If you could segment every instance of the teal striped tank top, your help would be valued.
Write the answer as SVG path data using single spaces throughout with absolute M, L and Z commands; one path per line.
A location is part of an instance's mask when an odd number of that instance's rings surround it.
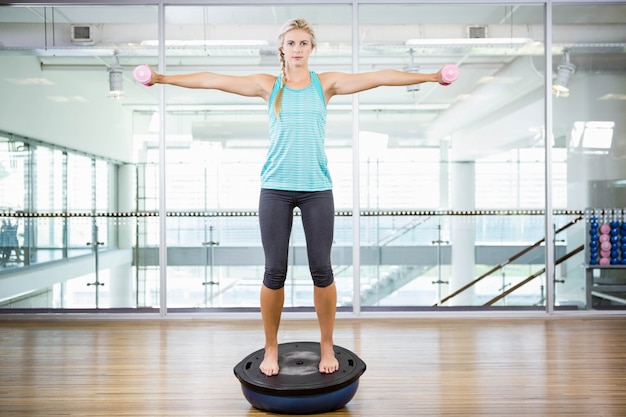
M 296 90 L 284 86 L 280 112 L 277 118 L 274 103 L 279 90 L 282 75 L 278 77 L 271 93 L 268 106 L 270 142 L 266 161 L 261 172 L 261 188 L 294 191 L 320 191 L 332 189 L 332 182 L 327 165 L 327 158 L 324 146 L 326 122 L 326 106 L 322 87 L 317 74 L 311 72 L 311 83 L 305 88 Z

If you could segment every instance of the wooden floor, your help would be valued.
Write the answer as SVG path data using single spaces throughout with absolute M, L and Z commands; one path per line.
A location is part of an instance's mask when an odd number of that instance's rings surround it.
M 626 417 L 626 319 L 617 317 L 591 318 L 548 318 L 517 318 L 347 319 L 338 321 L 335 343 L 356 353 L 367 365 L 356 394 L 347 406 L 327 415 L 342 416 L 463 416 L 583 416 Z M 0 321 L 0 416 L 40 417 L 49 416 L 185 416 L 260 416 L 268 414 L 252 408 L 242 394 L 241 387 L 233 372 L 234 366 L 247 355 L 262 347 L 260 321 L 166 320 L 4 320 Z M 286 320 L 281 326 L 281 342 L 317 341 L 316 321 L 311 320 Z

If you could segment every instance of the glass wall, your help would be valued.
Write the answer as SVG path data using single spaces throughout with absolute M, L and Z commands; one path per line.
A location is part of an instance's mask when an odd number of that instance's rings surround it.
M 407 216 L 364 216 L 361 222 L 361 245 L 365 249 L 361 262 L 362 306 L 479 306 L 489 304 L 532 307 L 545 305 L 545 275 L 541 274 L 509 296 L 505 291 L 543 268 L 545 255 L 539 245 L 526 260 L 491 270 L 544 237 L 544 218 L 525 213 L 545 208 L 545 157 L 543 132 L 545 71 L 541 68 L 544 51 L 544 8 L 540 5 L 363 5 L 360 9 L 360 71 L 367 71 L 384 57 L 388 66 L 409 71 L 431 73 L 450 63 L 460 67 L 460 77 L 452 85 L 424 84 L 403 88 L 391 87 L 364 92 L 360 98 L 360 201 L 363 208 L 376 213 L 401 209 L 410 211 Z M 565 154 L 555 149 L 551 165 L 554 173 L 553 193 L 556 207 L 566 208 Z
M 626 127 L 623 122 L 626 111 L 626 68 L 624 58 L 626 36 L 623 31 L 626 20 L 626 5 L 555 5 L 553 12 L 553 92 L 554 96 L 553 115 L 553 152 L 563 152 L 567 189 L 565 205 L 570 209 L 584 211 L 584 221 L 567 232 L 567 250 L 573 250 L 581 245 L 585 245 L 584 260 L 569 260 L 556 269 L 558 284 L 565 299 L 588 303 L 588 308 L 599 309 L 623 308 L 626 303 L 626 229 L 624 225 L 624 209 L 626 205 L 626 167 L 623 160 L 626 155 Z M 589 33 L 585 42 L 577 41 L 576 35 L 580 30 Z M 553 188 L 557 180 L 555 176 L 552 180 Z
M 623 280 L 624 168 L 624 69 L 626 65 L 626 6 L 617 2 L 549 5 L 553 22 L 546 22 L 546 3 L 434 4 L 415 1 L 409 4 L 316 4 L 312 3 L 240 5 L 211 2 L 199 6 L 170 1 L 167 5 L 89 6 L 85 4 L 0 6 L 0 209 L 3 221 L 0 308 L 9 313 L 21 308 L 68 311 L 106 309 L 113 311 L 257 311 L 259 290 L 264 268 L 257 213 L 261 171 L 268 145 L 267 107 L 263 100 L 216 91 L 165 86 L 146 87 L 133 79 L 132 70 L 141 63 L 170 74 L 208 71 L 234 75 L 258 73 L 280 74 L 277 37 L 282 24 L 290 18 L 305 17 L 316 30 L 317 46 L 309 62 L 313 71 L 363 72 L 386 69 L 431 73 L 450 63 L 460 68 L 459 78 L 449 86 L 430 83 L 406 87 L 381 87 L 353 95 L 333 97 L 328 105 L 326 151 L 332 176 L 336 210 L 333 261 L 341 311 L 493 309 L 623 309 L 626 284 Z M 312 310 L 312 288 L 299 210 L 295 210 L 286 295 L 286 309 Z M 613 244 L 601 265 L 601 225 L 612 227 L 605 237 Z M 158 27 L 160 9 L 166 24 Z M 546 230 L 555 237 L 546 243 Z
M 65 275 L 56 275 L 45 266 L 63 264 L 71 259 L 93 258 L 97 247 L 101 250 L 113 249 L 118 242 L 112 241 L 117 229 L 103 217 L 95 217 L 94 213 L 107 213 L 109 202 L 109 183 L 115 180 L 116 163 L 72 151 L 53 148 L 49 145 L 17 135 L 1 132 L 0 137 L 0 155 L 2 159 L 3 177 L 1 181 L 3 200 L 2 206 L 1 255 L 0 271 L 4 279 L 2 283 L 3 294 L 10 294 L 2 306 L 61 307 L 68 302 L 67 298 L 82 300 L 77 303 L 69 301 L 71 306 L 93 308 L 96 299 L 92 281 L 97 278 L 97 263 L 89 262 L 85 273 L 81 274 L 67 265 Z M 31 276 L 28 270 L 40 270 Z
M 167 126 L 167 210 L 174 212 L 198 212 L 208 215 L 176 217 L 169 221 L 167 242 L 172 262 L 168 264 L 168 306 L 173 307 L 258 307 L 258 292 L 263 274 L 264 263 L 256 214 L 260 187 L 260 174 L 266 155 L 268 143 L 267 107 L 263 99 L 242 97 L 218 91 L 194 90 L 168 86 L 166 90 Z M 257 73 L 279 74 L 278 39 L 280 26 L 292 17 L 306 16 L 316 31 L 318 45 L 309 64 L 319 72 L 333 70 L 350 71 L 351 8 L 346 6 L 313 7 L 308 6 L 170 6 L 165 9 L 167 23 L 165 28 L 166 66 L 168 74 L 208 71 L 234 75 L 245 75 Z M 339 206 L 347 208 L 351 207 L 351 182 L 349 136 L 345 118 L 350 109 L 336 109 L 331 105 L 328 110 L 328 131 L 343 130 L 338 137 L 330 135 L 327 142 Z M 296 214 L 291 244 L 292 250 L 285 305 L 289 307 L 312 305 L 312 286 L 306 258 L 304 237 L 300 218 Z M 335 267 L 345 269 L 349 264 L 349 257 L 346 263 Z M 148 155 L 156 154 L 158 149 L 150 149 Z M 334 153 L 333 146 L 342 147 Z
M 139 277 L 133 261 L 135 246 L 146 244 L 138 237 L 154 217 L 117 216 L 116 212 L 135 213 L 138 208 L 135 187 L 133 112 L 148 103 L 150 96 L 135 83 L 129 70 L 146 60 L 146 55 L 156 56 L 155 48 L 139 51 L 138 45 L 143 36 L 156 37 L 158 32 L 157 6 L 57 6 L 23 5 L 0 7 L 0 163 L 0 210 L 2 214 L 2 263 L 0 267 L 0 306 L 8 311 L 24 308 L 37 309 L 88 309 L 122 307 L 159 306 L 145 294 L 154 288 L 138 287 Z

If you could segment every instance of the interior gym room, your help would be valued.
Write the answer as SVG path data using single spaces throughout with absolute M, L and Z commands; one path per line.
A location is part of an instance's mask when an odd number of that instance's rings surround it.
M 626 416 L 626 2 L 611 0 L 443 0 L 273 0 L 0 1 L 0 416 L 254 417 L 267 415 L 529 417 L 576 416 Z

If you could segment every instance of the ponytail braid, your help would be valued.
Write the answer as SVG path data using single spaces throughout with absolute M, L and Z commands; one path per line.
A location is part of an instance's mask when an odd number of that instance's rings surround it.
M 284 87 L 286 83 L 286 64 L 284 54 L 281 47 L 279 49 L 279 56 L 281 67 L 281 71 L 282 75 L 280 88 L 276 96 L 275 101 L 275 113 L 278 118 L 280 111 L 283 92 Z

